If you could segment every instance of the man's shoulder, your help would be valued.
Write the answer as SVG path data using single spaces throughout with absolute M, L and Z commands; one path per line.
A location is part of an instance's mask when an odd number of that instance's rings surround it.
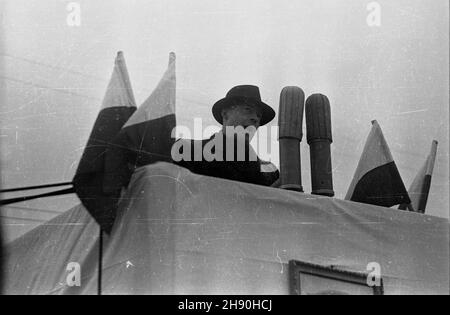
M 200 139 L 202 140 L 194 139 L 190 139 L 180 138 L 176 140 L 175 143 L 184 144 L 202 143 L 206 143 L 210 141 L 212 139 Z
M 182 149 L 184 147 L 188 146 L 192 146 L 196 144 L 202 144 L 203 147 L 208 141 L 209 143 L 210 139 L 201 139 L 203 140 L 189 139 L 180 138 L 176 140 L 175 143 L 177 146 L 178 147 Z
M 179 164 L 185 166 L 194 167 L 201 167 L 200 164 L 203 164 L 204 160 L 203 155 L 203 151 L 205 144 L 210 140 L 208 139 L 199 140 L 193 139 L 187 139 L 181 138 L 176 140 L 172 149 L 172 157 L 173 161 Z

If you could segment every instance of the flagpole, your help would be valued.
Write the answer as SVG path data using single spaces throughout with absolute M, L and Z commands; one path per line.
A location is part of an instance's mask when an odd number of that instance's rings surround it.
M 4 269 L 3 246 L 3 238 L 2 231 L 3 227 L 2 224 L 2 220 L 0 217 L 0 295 L 3 295 L 3 291 L 4 287 L 3 288 L 4 274 Z
M 98 280 L 97 293 L 98 295 L 102 295 L 102 270 L 103 250 L 103 231 L 100 225 L 99 230 L 99 249 L 98 268 Z

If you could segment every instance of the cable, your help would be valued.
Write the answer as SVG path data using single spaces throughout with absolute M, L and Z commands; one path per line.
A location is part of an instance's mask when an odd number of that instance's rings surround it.
M 44 89 L 52 90 L 57 92 L 81 97 L 98 101 L 102 101 L 99 98 L 82 94 L 77 93 L 68 91 L 67 92 L 68 88 L 54 88 L 46 86 L 36 84 L 22 80 L 6 76 L 0 75 L 0 79 L 1 78 L 14 82 L 16 82 L 32 86 L 37 88 Z
M 41 223 L 42 222 L 46 222 L 46 220 L 33 219 L 29 218 L 23 218 L 7 216 L 0 215 L 0 218 L 5 219 L 15 220 L 19 220 L 33 222 Z M 3 225 L 7 225 L 5 222 Z
M 77 71 L 62 67 L 50 65 L 45 63 L 21 57 L 11 55 L 2 53 L 0 53 L 0 56 L 3 56 L 23 61 L 40 66 L 41 66 L 56 70 L 60 70 L 78 75 L 104 82 L 108 81 L 104 78 L 87 74 L 79 71 Z M 188 102 L 193 103 L 207 107 L 210 107 L 210 104 L 203 103 L 198 101 L 180 97 L 179 99 Z M 29 85 L 35 85 L 32 83 L 18 80 L 12 78 L 12 80 L 28 84 Z M 144 92 L 144 88 L 138 86 L 137 91 Z M 36 85 L 36 87 L 47 88 L 43 86 Z M 81 94 L 73 94 L 77 95 L 82 96 Z M 84 96 L 84 97 L 92 98 L 88 96 Z M 181 86 L 179 89 L 183 89 Z M 48 88 L 51 89 L 53 88 Z
M 48 193 L 30 196 L 26 196 L 14 198 L 2 200 L 0 200 L 0 206 L 8 205 L 8 204 L 21 202 L 25 201 L 39 198 L 56 196 L 74 193 L 75 191 L 73 187 L 71 188 L 65 189 Z
M 92 78 L 96 80 L 103 81 L 105 81 L 105 79 L 78 71 L 63 67 L 50 65 L 45 63 L 21 57 L 11 55 L 2 53 L 0 53 L 0 56 L 3 56 L 15 59 L 20 60 L 33 64 L 40 66 L 41 66 L 56 70 L 60 70 L 71 73 L 79 75 L 86 77 Z
M 47 184 L 42 185 L 32 186 L 16 188 L 4 189 L 0 190 L 0 193 L 12 192 L 17 191 L 30 190 L 48 188 L 57 187 L 70 185 L 74 184 L 71 182 L 65 182 L 61 183 Z

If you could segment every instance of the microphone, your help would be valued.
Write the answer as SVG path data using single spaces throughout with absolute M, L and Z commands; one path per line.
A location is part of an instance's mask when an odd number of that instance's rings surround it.
M 325 95 L 319 94 L 314 94 L 307 99 L 305 107 L 307 131 L 307 141 L 310 147 L 311 178 L 312 184 L 312 194 L 334 197 L 332 174 L 332 166 L 330 146 L 332 142 L 331 113 L 329 100 Z
M 300 145 L 303 136 L 302 127 L 305 95 L 301 88 L 294 86 L 284 87 L 280 94 L 279 115 L 279 132 L 280 168 L 280 178 L 281 184 L 280 188 L 294 191 L 303 192 L 301 176 L 301 168 Z

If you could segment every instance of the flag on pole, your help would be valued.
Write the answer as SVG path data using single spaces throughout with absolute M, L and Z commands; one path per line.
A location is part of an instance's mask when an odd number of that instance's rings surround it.
M 437 152 L 438 143 L 435 139 L 432 143 L 431 151 L 427 158 L 427 159 L 415 178 L 414 179 L 408 191 L 411 200 L 411 204 L 403 204 L 398 208 L 405 211 L 408 207 L 411 211 L 418 212 L 424 214 L 426 207 L 431 186 L 431 181 L 435 163 Z
M 136 105 L 124 57 L 122 52 L 118 52 L 115 61 L 114 67 L 102 104 L 102 106 L 94 125 L 80 161 L 75 175 L 73 179 L 73 183 L 75 191 L 84 206 L 105 231 L 109 232 L 114 220 L 114 211 L 110 208 L 115 205 L 108 197 L 103 194 L 102 186 L 105 157 L 105 153 L 108 145 L 119 132 L 125 123 L 136 110 Z
M 172 137 L 172 132 L 176 125 L 175 109 L 176 87 L 175 62 L 175 53 L 170 53 L 168 67 L 158 85 L 152 93 L 130 118 L 110 145 L 106 154 L 105 173 L 103 184 L 104 192 L 116 198 L 120 197 L 121 189 L 128 186 L 129 181 L 134 170 L 141 166 L 154 163 L 160 161 L 172 162 L 171 151 L 174 140 Z
M 372 121 L 372 129 L 369 135 L 353 179 L 347 193 L 345 199 L 358 202 L 388 207 L 404 203 L 409 203 L 410 201 L 408 194 L 381 129 L 377 121 Z

